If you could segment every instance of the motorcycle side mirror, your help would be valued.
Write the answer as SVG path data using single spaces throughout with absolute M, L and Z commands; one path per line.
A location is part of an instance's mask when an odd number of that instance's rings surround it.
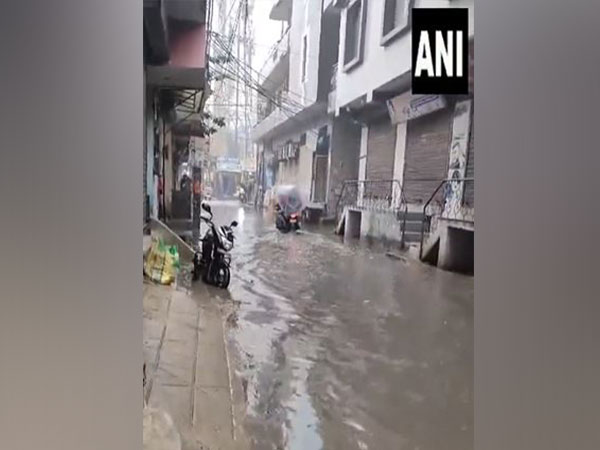
M 237 227 L 238 223 L 238 222 L 234 220 L 235 221 L 232 221 L 230 226 L 233 228 L 233 227 Z
M 202 203 L 201 208 L 202 206 L 202 209 L 206 211 L 210 214 L 212 214 L 211 212 L 211 208 L 209 204 L 207 203 Z

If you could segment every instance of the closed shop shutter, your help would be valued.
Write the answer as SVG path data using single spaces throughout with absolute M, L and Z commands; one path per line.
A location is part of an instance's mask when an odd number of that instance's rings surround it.
M 369 125 L 367 149 L 366 176 L 367 180 L 391 180 L 393 177 L 394 157 L 395 151 L 396 129 L 388 119 Z
M 474 179 L 475 174 L 474 155 L 474 114 L 472 109 L 468 150 L 467 159 L 466 173 L 465 178 L 470 179 Z M 473 207 L 474 205 L 474 181 L 469 181 L 471 182 L 466 182 L 464 198 L 464 202 L 466 206 Z
M 423 203 L 428 200 L 443 179 L 447 178 L 448 162 L 452 123 L 452 114 L 453 108 L 448 107 L 439 111 L 409 121 L 407 125 L 407 136 L 405 156 L 404 183 L 404 191 L 406 199 L 409 203 Z
M 378 199 L 382 199 L 391 198 L 393 173 L 395 151 L 396 133 L 396 127 L 391 124 L 389 118 L 381 121 L 372 123 L 369 127 L 367 145 L 366 170 L 366 179 L 374 181 L 383 180 L 387 180 L 387 183 L 366 183 L 364 194 L 365 198 Z

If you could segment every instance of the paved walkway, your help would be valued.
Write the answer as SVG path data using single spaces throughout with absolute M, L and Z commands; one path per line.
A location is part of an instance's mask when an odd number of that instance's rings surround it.
M 170 415 L 181 436 L 182 449 L 207 450 L 231 449 L 240 448 L 241 444 L 235 433 L 235 426 L 228 359 L 224 338 L 223 321 L 217 302 L 210 296 L 206 287 L 200 283 L 195 284 L 193 294 L 167 287 L 145 283 L 143 299 L 144 321 L 143 327 L 144 357 L 146 364 L 147 382 L 144 394 L 146 403 L 150 408 L 157 408 L 166 412 Z

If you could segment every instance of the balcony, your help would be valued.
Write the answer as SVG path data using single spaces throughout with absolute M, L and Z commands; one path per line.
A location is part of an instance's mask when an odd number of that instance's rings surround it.
M 287 92 L 282 92 L 278 98 L 280 99 L 280 103 L 276 105 L 273 103 L 271 107 L 267 107 L 263 113 L 266 116 L 252 129 L 251 137 L 254 142 L 268 137 L 274 130 L 296 114 L 302 109 L 294 103 Z
M 261 77 L 263 78 L 262 85 L 267 90 L 272 91 L 272 87 L 278 85 L 286 80 L 289 70 L 290 33 L 289 27 L 274 47 L 271 53 L 265 62 L 261 70 Z
M 165 64 L 148 66 L 147 71 L 149 85 L 173 89 L 204 89 L 205 83 L 206 51 L 206 25 L 196 25 L 192 27 L 178 27 L 172 24 L 169 28 L 168 50 L 169 54 L 169 61 Z
M 271 10 L 269 17 L 271 20 L 284 21 L 290 21 L 292 12 L 292 0 L 274 0 L 274 4 Z
M 206 23 L 206 0 L 164 0 L 167 16 L 171 19 L 198 25 Z

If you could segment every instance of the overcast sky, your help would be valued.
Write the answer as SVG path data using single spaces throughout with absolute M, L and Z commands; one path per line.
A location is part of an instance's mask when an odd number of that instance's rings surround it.
M 269 14 L 276 0 L 254 0 L 254 12 L 253 16 L 255 47 L 255 55 L 253 61 L 254 69 L 259 70 L 262 68 L 264 62 L 268 56 L 269 50 L 277 41 L 280 35 L 281 27 L 281 21 L 274 21 L 269 19 Z

